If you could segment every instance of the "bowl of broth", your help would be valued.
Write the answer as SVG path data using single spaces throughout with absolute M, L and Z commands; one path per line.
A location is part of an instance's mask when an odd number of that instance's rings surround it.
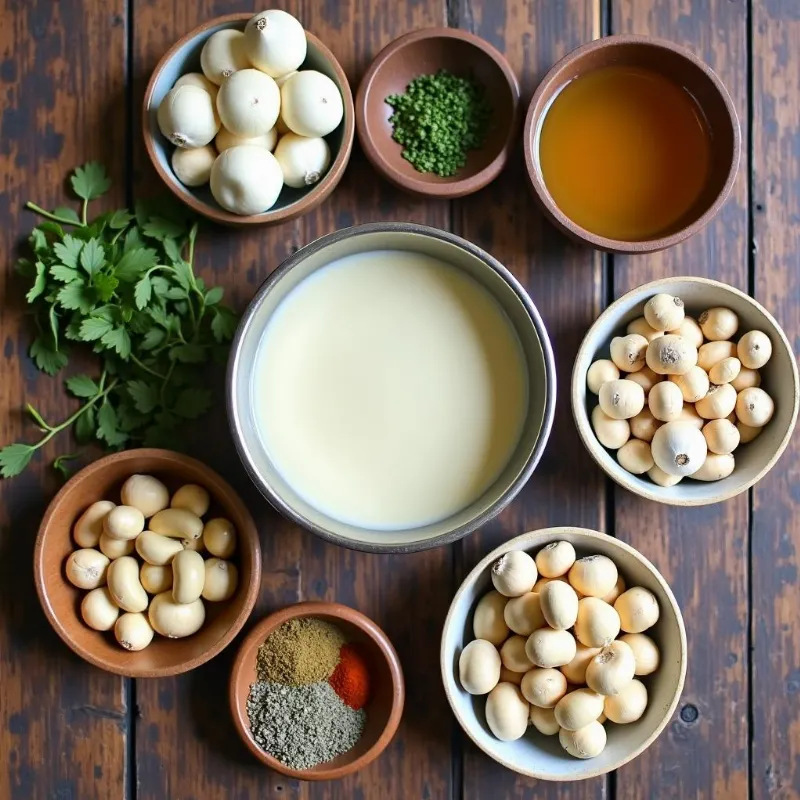
M 409 552 L 452 542 L 484 524 L 509 503 L 529 479 L 545 447 L 552 423 L 555 400 L 555 369 L 547 333 L 532 300 L 511 273 L 484 250 L 447 232 L 407 223 L 376 223 L 345 229 L 322 237 L 291 256 L 262 285 L 245 313 L 233 344 L 228 373 L 228 414 L 237 450 L 252 480 L 269 502 L 289 519 L 334 543 L 371 552 Z
M 622 253 L 654 252 L 678 244 L 705 226 L 718 212 L 730 192 L 737 173 L 741 146 L 740 126 L 734 105 L 723 83 L 710 67 L 689 51 L 670 42 L 634 35 L 618 35 L 600 39 L 576 49 L 553 67 L 536 90 L 527 113 L 524 143 L 527 169 L 535 195 L 549 218 L 565 233 L 603 251 Z

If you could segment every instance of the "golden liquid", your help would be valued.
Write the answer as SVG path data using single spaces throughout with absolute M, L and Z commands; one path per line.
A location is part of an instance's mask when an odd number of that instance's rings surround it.
M 555 203 L 568 218 L 592 233 L 623 241 L 639 241 L 675 232 L 702 194 L 710 169 L 710 135 L 702 113 L 693 98 L 683 87 L 658 74 L 637 67 L 611 66 L 587 73 L 566 85 L 549 108 L 540 133 L 539 160 L 544 182 Z

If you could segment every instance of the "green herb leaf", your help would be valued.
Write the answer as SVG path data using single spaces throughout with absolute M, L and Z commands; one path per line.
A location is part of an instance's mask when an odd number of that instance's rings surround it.
M 186 290 L 178 287 L 173 287 L 168 289 L 166 293 L 166 298 L 170 300 L 179 300 L 186 299 L 188 295 L 187 294 Z
M 43 232 L 59 239 L 63 238 L 64 234 L 62 226 L 56 222 L 49 220 L 45 220 L 38 226 Z M 54 213 L 58 213 L 59 209 L 56 209 Z M 67 210 L 66 208 L 61 210 Z
M 77 270 L 62 264 L 54 264 L 49 268 L 50 275 L 57 280 L 64 283 L 68 283 L 80 279 L 81 275 Z
M 168 291 L 169 291 L 170 285 L 169 281 L 165 278 L 158 275 L 155 275 L 150 278 L 152 285 L 153 293 L 160 298 L 165 298 Z
M 181 249 L 178 244 L 174 239 L 164 239 L 163 244 L 164 250 L 169 259 L 174 263 L 182 260 L 181 253 Z
M 98 394 L 100 390 L 95 381 L 85 374 L 80 374 L 68 378 L 65 383 L 68 391 L 78 398 L 88 398 L 93 397 Z
M 52 466 L 57 471 L 66 479 L 70 478 L 71 471 L 66 462 L 79 458 L 81 454 L 77 452 L 75 453 L 62 454 L 55 459 Z
M 183 226 L 166 218 L 158 216 L 152 216 L 142 228 L 144 234 L 158 240 L 163 241 L 169 239 L 174 239 L 185 234 L 185 230 Z
M 187 262 L 180 260 L 174 264 L 174 276 L 180 286 L 188 292 L 191 290 L 193 283 L 194 277 L 191 266 Z
M 77 269 L 79 256 L 84 245 L 84 242 L 67 233 L 62 242 L 58 242 L 54 243 L 53 248 L 61 263 L 72 268 Z
M 76 422 L 75 433 L 76 438 L 79 443 L 87 443 L 96 437 L 96 432 L 97 426 L 96 419 L 96 415 L 94 407 L 89 407 L 79 416 Z
M 236 315 L 226 307 L 213 308 L 215 313 L 211 323 L 212 332 L 217 342 L 222 343 L 230 340 L 235 333 L 238 323 Z
M 32 230 L 29 239 L 29 241 L 34 252 L 38 254 L 47 250 L 49 246 L 45 233 L 38 227 L 37 227 Z
M 55 375 L 59 370 L 65 366 L 68 360 L 66 355 L 62 352 L 56 350 L 50 345 L 40 336 L 35 339 L 30 348 L 30 355 L 33 359 L 37 367 L 42 371 L 50 375 Z
M 76 169 L 71 179 L 72 187 L 78 197 L 88 201 L 98 198 L 107 192 L 112 184 L 104 167 L 97 162 L 90 162 Z
M 169 352 L 171 358 L 179 362 L 186 363 L 204 363 L 207 359 L 206 352 L 203 347 L 195 344 L 182 344 L 171 348 Z
M 49 323 L 55 349 L 58 349 L 59 329 L 59 319 L 56 310 L 56 305 L 54 304 L 50 306 L 48 314 Z
M 131 339 L 126 329 L 121 327 L 117 327 L 102 336 L 101 341 L 106 346 L 115 350 L 119 356 L 125 360 L 129 358 L 131 351 Z
M 106 261 L 102 243 L 96 238 L 91 238 L 84 246 L 80 256 L 80 263 L 84 270 L 91 276 L 105 265 Z
M 141 310 L 147 307 L 150 301 L 152 292 L 152 283 L 149 277 L 145 277 L 137 282 L 134 293 L 134 297 L 137 308 Z
M 174 413 L 186 419 L 195 419 L 206 413 L 211 405 L 212 394 L 209 390 L 193 387 L 184 390 L 179 394 L 174 406 Z
M 94 316 L 86 319 L 80 324 L 80 339 L 88 342 L 100 339 L 113 329 L 113 325 L 109 320 L 99 317 Z
M 214 287 L 205 293 L 205 302 L 206 306 L 213 306 L 219 303 L 222 299 L 225 291 L 220 287 Z
M 74 281 L 65 285 L 58 291 L 57 296 L 58 301 L 63 308 L 70 310 L 76 310 L 85 313 L 89 313 L 92 309 L 94 305 L 94 300 L 82 282 L 78 281 Z
M 0 475 L 4 478 L 9 478 L 20 474 L 26 467 L 29 463 L 36 449 L 32 446 L 20 443 L 15 443 L 0 449 Z
M 126 388 L 132 400 L 137 411 L 143 414 L 147 414 L 153 411 L 158 405 L 160 401 L 160 392 L 158 387 L 140 380 L 129 381 Z
M 126 228 L 134 218 L 132 214 L 129 213 L 127 209 L 121 209 L 114 212 L 109 220 L 108 224 L 112 229 L 119 230 Z
M 157 327 L 153 327 L 148 329 L 143 338 L 141 345 L 144 350 L 152 350 L 162 344 L 166 337 L 165 331 Z
M 93 279 L 93 284 L 97 291 L 101 302 L 108 302 L 114 295 L 115 291 L 119 285 L 119 281 L 115 276 L 102 273 L 96 273 Z
M 157 264 L 157 255 L 156 251 L 150 248 L 137 248 L 126 251 L 115 267 L 114 272 L 115 276 L 121 281 L 128 282 L 134 282 L 146 271 Z
M 106 441 L 109 446 L 116 447 L 124 443 L 128 438 L 127 434 L 119 430 L 119 426 L 117 416 L 113 406 L 105 400 L 97 413 L 97 437 Z
M 46 268 L 43 262 L 36 260 L 35 265 L 36 272 L 34 284 L 26 295 L 26 299 L 28 303 L 33 303 L 44 291 L 46 287 Z
M 127 253 L 132 250 L 139 249 L 146 247 L 146 244 L 138 228 L 134 227 L 126 232 L 123 242 L 123 252 Z
M 68 220 L 76 225 L 80 225 L 81 221 L 76 211 L 69 207 L 57 207 L 53 213 L 57 216 Z
M 121 403 L 117 409 L 117 414 L 119 429 L 124 432 L 129 433 L 143 427 L 152 420 L 152 415 L 139 413 L 135 408 L 126 403 Z

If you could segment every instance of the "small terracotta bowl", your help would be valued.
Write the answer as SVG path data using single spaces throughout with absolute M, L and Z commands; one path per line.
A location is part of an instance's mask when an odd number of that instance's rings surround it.
M 255 625 L 243 642 L 235 659 L 229 684 L 229 698 L 234 724 L 242 739 L 254 756 L 270 768 L 292 779 L 317 781 L 338 779 L 358 771 L 378 757 L 389 744 L 397 730 L 403 710 L 405 695 L 404 679 L 398 655 L 385 633 L 370 619 L 355 609 L 337 603 L 319 602 L 304 602 L 287 607 L 268 616 Z M 363 735 L 354 748 L 331 761 L 307 770 L 299 770 L 288 767 L 261 749 L 252 736 L 246 707 L 250 686 L 256 679 L 256 658 L 259 647 L 271 633 L 288 620 L 305 617 L 317 617 L 338 627 L 347 639 L 358 646 L 368 665 L 372 682 L 370 699 L 365 707 L 367 718 Z
M 549 219 L 566 234 L 595 248 L 616 253 L 646 253 L 662 250 L 683 241 L 707 225 L 717 214 L 731 191 L 738 170 L 741 146 L 740 126 L 735 107 L 723 83 L 713 70 L 690 51 L 671 42 L 638 35 L 626 34 L 606 37 L 581 46 L 559 61 L 546 75 L 534 94 L 528 109 L 524 129 L 524 145 L 527 170 L 534 194 Z M 656 238 L 638 241 L 615 240 L 595 234 L 575 223 L 562 212 L 549 193 L 542 174 L 538 156 L 539 138 L 545 117 L 554 99 L 567 83 L 583 74 L 612 65 L 636 66 L 654 71 L 685 87 L 697 102 L 709 126 L 713 143 L 711 174 L 701 197 L 674 229 Z
M 507 541 L 480 561 L 464 580 L 453 599 L 444 624 L 440 655 L 441 669 L 446 695 L 458 722 L 473 742 L 491 758 L 511 770 L 540 780 L 573 781 L 599 776 L 617 769 L 645 751 L 668 725 L 681 695 L 687 670 L 687 640 L 680 608 L 668 584 L 653 564 L 628 544 L 603 533 L 587 529 L 565 526 L 528 532 Z M 628 587 L 643 586 L 656 596 L 660 611 L 659 620 L 646 633 L 658 646 L 661 658 L 659 668 L 651 675 L 640 678 L 648 690 L 648 705 L 642 717 L 634 723 L 619 725 L 606 722 L 607 742 L 605 749 L 595 758 L 583 759 L 573 758 L 562 749 L 557 735 L 545 736 L 531 726 L 520 739 L 503 742 L 494 736 L 488 727 L 485 716 L 486 697 L 469 695 L 460 684 L 458 661 L 463 648 L 473 639 L 473 615 L 478 600 L 492 589 L 491 566 L 498 558 L 512 550 L 523 550 L 533 556 L 549 543 L 563 540 L 571 542 L 579 558 L 600 553 L 613 560 Z
M 232 487 L 215 472 L 197 460 L 168 450 L 152 449 L 134 449 L 104 457 L 86 467 L 69 480 L 49 505 L 40 526 L 34 550 L 34 573 L 37 592 L 47 618 L 63 641 L 87 662 L 110 672 L 133 678 L 165 677 L 189 671 L 213 658 L 232 641 L 250 614 L 257 598 L 261 576 L 261 558 L 258 534 L 251 515 Z M 92 631 L 81 619 L 80 603 L 86 592 L 75 587 L 67 580 L 64 569 L 67 558 L 77 547 L 72 537 L 73 525 L 87 507 L 97 500 L 106 499 L 119 502 L 120 486 L 131 474 L 152 474 L 163 481 L 172 492 L 188 482 L 206 487 L 212 499 L 209 515 L 223 516 L 234 523 L 238 536 L 237 553 L 231 558 L 238 565 L 239 581 L 235 595 L 226 602 L 205 603 L 206 617 L 203 627 L 194 635 L 173 641 L 156 635 L 150 645 L 142 651 L 130 652 L 117 645 L 113 632 Z
M 373 166 L 393 184 L 410 192 L 429 197 L 458 198 L 478 191 L 496 178 L 507 163 L 517 130 L 519 91 L 517 80 L 504 56 L 489 43 L 470 33 L 453 28 L 427 28 L 403 35 L 384 48 L 371 64 L 360 84 L 356 100 L 356 117 L 359 140 Z M 403 93 L 414 78 L 442 70 L 461 76 L 470 76 L 485 88 L 487 97 L 493 108 L 491 127 L 483 147 L 468 153 L 466 165 L 451 177 L 441 177 L 431 173 L 421 173 L 402 157 L 402 146 L 393 140 L 390 119 L 394 110 L 384 101 L 388 96 Z
M 307 58 L 301 68 L 320 71 L 332 79 L 341 91 L 344 107 L 343 122 L 326 138 L 331 150 L 331 165 L 321 181 L 306 189 L 295 189 L 284 186 L 274 207 L 258 215 L 242 216 L 225 211 L 214 199 L 208 185 L 193 188 L 182 185 L 171 168 L 171 155 L 175 147 L 161 135 L 156 116 L 158 106 L 180 76 L 190 72 L 200 72 L 200 54 L 204 44 L 214 33 L 226 29 L 243 30 L 252 13 L 237 13 L 213 19 L 192 30 L 171 47 L 159 61 L 150 79 L 144 95 L 142 120 L 144 140 L 149 157 L 159 176 L 178 199 L 203 216 L 225 225 L 240 226 L 278 223 L 297 218 L 317 207 L 330 195 L 341 180 L 350 157 L 355 132 L 355 118 L 352 95 L 346 75 L 332 52 L 313 34 L 306 31 L 308 46 Z
M 573 415 L 581 438 L 593 459 L 618 484 L 646 499 L 670 505 L 685 506 L 707 505 L 728 500 L 756 484 L 772 469 L 788 444 L 796 425 L 800 400 L 800 384 L 794 351 L 780 325 L 766 309 L 748 295 L 729 285 L 708 279 L 691 277 L 673 277 L 645 284 L 626 293 L 604 311 L 587 332 L 577 354 L 573 370 L 571 393 Z M 729 477 L 712 483 L 686 478 L 673 487 L 662 487 L 652 482 L 647 475 L 633 475 L 619 465 L 616 454 L 601 445 L 592 428 L 590 414 L 599 399 L 587 389 L 586 374 L 593 360 L 609 357 L 609 344 L 614 336 L 624 335 L 627 324 L 641 316 L 644 303 L 656 293 L 666 293 L 682 298 L 688 315 L 696 319 L 704 310 L 714 307 L 728 307 L 739 316 L 739 329 L 734 340 L 754 328 L 767 334 L 773 346 L 772 357 L 761 370 L 762 387 L 774 401 L 776 412 L 754 441 L 741 445 L 734 451 L 735 469 Z

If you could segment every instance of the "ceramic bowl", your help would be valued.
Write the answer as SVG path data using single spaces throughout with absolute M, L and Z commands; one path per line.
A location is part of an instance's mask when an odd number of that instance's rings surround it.
M 337 603 L 319 602 L 303 602 L 277 611 L 259 622 L 250 632 L 243 642 L 235 659 L 229 684 L 229 699 L 235 727 L 244 742 L 253 755 L 269 767 L 290 778 L 304 780 L 333 780 L 357 772 L 378 757 L 393 739 L 401 719 L 405 697 L 404 679 L 398 655 L 384 631 L 359 611 Z M 268 636 L 287 620 L 305 617 L 317 617 L 338 627 L 349 641 L 357 645 L 368 666 L 372 683 L 371 696 L 365 708 L 367 719 L 362 737 L 353 749 L 328 762 L 307 770 L 299 770 L 288 767 L 261 749 L 253 737 L 247 713 L 247 700 L 251 684 L 256 680 L 256 657 L 259 648 Z
M 458 198 L 479 190 L 495 179 L 506 164 L 517 134 L 519 90 L 516 78 L 504 56 L 490 44 L 471 33 L 451 28 L 429 28 L 414 31 L 398 38 L 381 51 L 367 70 L 357 92 L 356 115 L 359 140 L 370 162 L 388 180 L 402 189 L 425 197 Z M 392 139 L 393 130 L 389 120 L 394 110 L 384 101 L 389 95 L 404 93 L 413 78 L 434 73 L 442 69 L 457 75 L 470 76 L 484 88 L 493 109 L 491 128 L 483 147 L 469 153 L 464 167 L 450 178 L 419 172 L 402 157 L 402 147 Z
M 625 294 L 605 310 L 588 331 L 577 354 L 572 377 L 572 409 L 581 439 L 591 455 L 609 476 L 626 489 L 647 499 L 672 505 L 691 506 L 720 502 L 735 496 L 753 486 L 770 471 L 788 444 L 797 420 L 800 389 L 795 354 L 783 330 L 767 310 L 746 294 L 731 286 L 708 279 L 676 276 L 645 284 Z M 635 476 L 618 465 L 614 452 L 606 449 L 599 443 L 591 427 L 590 414 L 598 399 L 586 388 L 586 374 L 592 362 L 600 358 L 608 358 L 610 340 L 616 335 L 624 335 L 627 324 L 642 315 L 643 304 L 652 296 L 661 292 L 674 295 L 683 299 L 688 315 L 696 319 L 704 309 L 720 306 L 730 308 L 740 317 L 739 334 L 756 329 L 768 334 L 773 346 L 773 354 L 766 366 L 761 369 L 762 385 L 776 403 L 774 416 L 758 437 L 749 443 L 740 445 L 734 453 L 736 467 L 730 477 L 714 482 L 696 481 L 686 478 L 673 487 L 659 487 L 645 475 Z
M 34 549 L 34 572 L 37 591 L 46 616 L 58 635 L 83 659 L 100 668 L 120 675 L 136 678 L 164 677 L 184 673 L 210 660 L 232 641 L 252 611 L 260 587 L 261 561 L 258 535 L 251 515 L 237 494 L 223 478 L 199 461 L 171 451 L 155 449 L 134 449 L 106 456 L 84 468 L 68 481 L 49 505 L 40 526 Z M 239 569 L 238 589 L 229 601 L 205 604 L 206 620 L 199 632 L 187 638 L 171 640 L 157 635 L 146 649 L 135 652 L 126 651 L 117 644 L 113 632 L 99 632 L 91 629 L 81 620 L 80 603 L 86 592 L 73 586 L 65 576 L 65 561 L 77 547 L 72 537 L 73 525 L 87 507 L 97 500 L 110 499 L 118 503 L 121 484 L 132 474 L 151 474 L 163 481 L 172 492 L 188 482 L 206 487 L 212 498 L 210 514 L 231 519 L 238 532 L 238 552 L 232 557 Z
M 554 412 L 556 376 L 551 348 L 541 319 L 529 296 L 509 271 L 485 251 L 450 233 L 410 223 L 374 223 L 341 230 L 323 237 L 292 255 L 264 282 L 244 314 L 232 347 L 228 370 L 228 413 L 235 444 L 251 479 L 272 505 L 289 519 L 333 543 L 370 552 L 410 552 L 452 542 L 486 523 L 506 506 L 527 482 L 540 458 L 549 435 Z M 515 451 L 497 480 L 472 505 L 437 523 L 403 530 L 371 530 L 344 523 L 314 508 L 290 486 L 274 466 L 260 436 L 251 400 L 254 375 L 252 367 L 264 330 L 283 299 L 304 279 L 333 261 L 348 255 L 376 250 L 396 250 L 418 252 L 448 263 L 477 280 L 498 302 L 512 324 L 521 345 L 528 374 L 528 411 Z
M 214 199 L 207 185 L 194 188 L 183 185 L 176 177 L 171 166 L 171 157 L 174 147 L 160 132 L 156 116 L 158 106 L 180 76 L 189 72 L 200 72 L 200 54 L 204 44 L 214 33 L 226 29 L 243 30 L 252 13 L 237 13 L 213 19 L 192 30 L 170 48 L 159 61 L 150 79 L 144 95 L 142 122 L 144 140 L 149 157 L 159 176 L 174 195 L 199 214 L 222 224 L 240 226 L 277 223 L 297 218 L 320 205 L 333 191 L 341 179 L 350 157 L 355 132 L 355 117 L 351 90 L 343 69 L 331 51 L 313 34 L 306 31 L 308 46 L 307 58 L 300 69 L 312 69 L 324 73 L 334 81 L 341 92 L 344 105 L 344 121 L 326 138 L 331 150 L 331 165 L 321 181 L 306 189 L 295 189 L 284 186 L 274 206 L 261 214 L 242 216 L 225 211 Z
M 740 125 L 735 108 L 726 88 L 714 71 L 690 51 L 671 42 L 638 35 L 625 34 L 601 38 L 578 48 L 559 61 L 546 75 L 534 94 L 528 109 L 524 129 L 524 145 L 527 170 L 534 194 L 547 216 L 562 232 L 597 249 L 618 253 L 645 253 L 661 250 L 683 241 L 704 227 L 719 211 L 731 191 L 739 165 L 741 145 Z M 638 66 L 660 73 L 685 87 L 694 98 L 705 116 L 713 141 L 713 158 L 710 176 L 703 194 L 695 205 L 674 229 L 658 237 L 640 241 L 615 240 L 595 234 L 575 223 L 560 210 L 547 189 L 539 162 L 539 138 L 544 120 L 553 101 L 568 82 L 588 72 L 612 65 Z
M 642 555 L 624 542 L 593 530 L 569 527 L 554 527 L 527 533 L 509 540 L 482 559 L 463 581 L 452 602 L 443 629 L 440 659 L 445 691 L 456 718 L 471 740 L 491 758 L 513 771 L 542 780 L 561 781 L 578 780 L 598 776 L 619 768 L 649 747 L 667 725 L 676 707 L 683 687 L 687 665 L 687 645 L 683 619 L 673 593 L 656 568 Z M 487 725 L 484 710 L 487 697 L 470 695 L 460 686 L 458 664 L 461 651 L 473 639 L 472 616 L 478 600 L 493 588 L 489 567 L 502 555 L 512 550 L 524 550 L 533 556 L 548 543 L 565 539 L 573 545 L 579 558 L 600 553 L 612 559 L 629 587 L 642 586 L 654 593 L 660 606 L 660 620 L 646 633 L 656 642 L 662 656 L 658 671 L 641 679 L 648 689 L 648 704 L 644 714 L 637 722 L 624 725 L 606 724 L 607 744 L 600 756 L 584 760 L 573 758 L 562 749 L 557 736 L 544 736 L 531 726 L 523 737 L 515 741 L 503 742 L 494 737 Z

